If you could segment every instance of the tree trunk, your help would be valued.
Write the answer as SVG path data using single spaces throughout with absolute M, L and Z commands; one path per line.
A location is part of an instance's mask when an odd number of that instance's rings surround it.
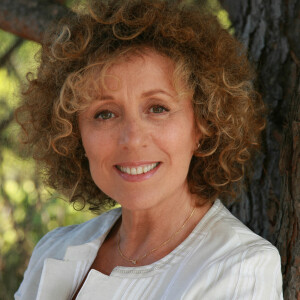
M 242 41 L 249 51 L 250 58 L 257 67 L 259 88 L 268 107 L 268 122 L 264 136 L 263 154 L 256 161 L 254 165 L 254 174 L 251 181 L 247 182 L 248 192 L 243 194 L 241 202 L 237 204 L 232 205 L 231 210 L 234 214 L 257 233 L 268 239 L 279 249 L 282 259 L 282 268 L 284 283 L 284 300 L 290 300 L 300 299 L 300 245 L 299 232 L 300 210 L 300 98 L 300 0 L 266 0 L 221 0 L 222 5 L 228 12 L 234 28 L 236 36 Z

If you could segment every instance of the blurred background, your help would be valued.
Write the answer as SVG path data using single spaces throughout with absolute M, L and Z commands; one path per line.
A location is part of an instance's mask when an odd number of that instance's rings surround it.
M 13 299 L 13 295 L 19 286 L 33 249 L 35 245 L 43 235 L 57 227 L 80 223 L 90 219 L 94 216 L 86 207 L 84 211 L 77 211 L 55 192 L 44 186 L 40 177 L 35 167 L 35 163 L 23 148 L 18 136 L 20 129 L 14 119 L 14 110 L 18 105 L 21 96 L 22 84 L 26 83 L 26 75 L 29 71 L 35 74 L 38 64 L 37 54 L 41 46 L 38 43 L 22 39 L 6 31 L 0 30 L 0 296 L 1 300 Z M 213 0 L 209 2 L 225 28 L 229 29 L 230 25 L 227 12 L 223 10 L 217 1 Z M 66 1 L 65 6 L 71 6 L 73 1 Z
M 20 101 L 21 83 L 25 81 L 27 71 L 35 72 L 37 65 L 34 56 L 40 48 L 39 44 L 21 39 L 9 33 L 0 30 L 0 300 L 13 299 L 13 294 L 19 286 L 32 251 L 34 246 L 43 235 L 54 228 L 82 222 L 91 218 L 92 214 L 87 211 L 78 212 L 58 195 L 55 191 L 50 190 L 43 186 L 40 177 L 35 169 L 35 163 L 31 158 L 26 156 L 26 152 L 22 148 L 18 136 L 19 128 L 14 119 L 14 110 Z

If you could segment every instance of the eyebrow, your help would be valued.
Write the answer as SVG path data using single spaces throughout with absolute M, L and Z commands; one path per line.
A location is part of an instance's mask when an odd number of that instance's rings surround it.
M 159 89 L 155 89 L 153 90 L 152 90 L 145 92 L 142 93 L 142 97 L 147 97 L 151 96 L 155 94 L 160 94 L 158 93 L 164 94 L 170 97 L 175 97 L 171 95 L 171 94 L 164 90 Z
M 102 101 L 109 100 L 114 100 L 114 97 L 113 97 L 109 95 L 100 95 L 102 96 L 98 99 L 96 99 Z
M 171 95 L 171 94 L 164 90 L 158 89 L 152 89 L 154 90 L 147 91 L 142 93 L 141 95 L 143 98 L 151 96 L 157 94 L 164 94 L 168 96 L 173 98 L 174 96 Z M 112 100 L 116 99 L 114 97 L 110 95 L 105 95 L 105 94 L 101 96 L 99 100 L 102 101 L 108 100 Z

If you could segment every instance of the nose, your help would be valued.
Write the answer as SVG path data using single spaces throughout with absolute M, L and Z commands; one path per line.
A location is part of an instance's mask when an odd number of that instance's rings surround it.
M 134 118 L 125 120 L 124 121 L 120 129 L 119 137 L 120 136 L 119 142 L 120 146 L 124 149 L 133 150 L 138 148 L 142 148 L 147 146 L 148 131 L 146 127 L 147 127 L 142 120 L 140 120 L 137 118 Z

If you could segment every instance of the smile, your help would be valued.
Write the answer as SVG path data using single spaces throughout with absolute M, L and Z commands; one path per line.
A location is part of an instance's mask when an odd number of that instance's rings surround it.
M 130 167 L 118 166 L 118 165 L 116 166 L 118 170 L 119 170 L 123 173 L 125 173 L 131 175 L 137 175 L 144 174 L 149 172 L 155 168 L 159 165 L 159 162 L 155 163 L 154 163 L 146 165 L 135 167 Z

